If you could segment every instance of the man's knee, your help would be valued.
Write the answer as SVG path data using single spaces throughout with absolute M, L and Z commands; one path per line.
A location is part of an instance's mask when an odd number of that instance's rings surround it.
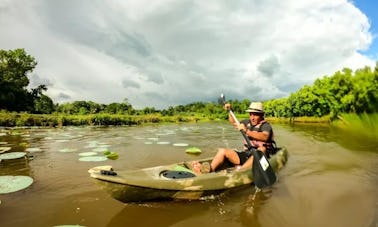
M 227 158 L 231 158 L 235 156 L 236 152 L 234 150 L 226 149 L 224 150 L 224 154 Z
M 226 153 L 226 149 L 224 148 L 219 148 L 218 151 L 218 153 L 223 155 L 224 157 Z

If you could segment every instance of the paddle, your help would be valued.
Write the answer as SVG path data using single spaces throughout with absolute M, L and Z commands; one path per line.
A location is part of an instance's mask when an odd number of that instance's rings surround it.
M 264 154 L 260 151 L 256 149 L 253 147 L 249 138 L 243 130 L 240 130 L 240 131 L 244 138 L 247 144 L 248 150 L 252 153 L 253 159 L 253 164 L 252 169 L 253 179 L 256 187 L 261 188 L 267 187 L 272 185 L 274 184 L 276 180 L 276 176 L 268 160 Z M 240 123 L 236 117 L 231 109 L 228 109 L 228 111 L 231 116 L 238 126 Z M 222 93 L 220 98 L 223 104 L 225 104 L 225 97 Z

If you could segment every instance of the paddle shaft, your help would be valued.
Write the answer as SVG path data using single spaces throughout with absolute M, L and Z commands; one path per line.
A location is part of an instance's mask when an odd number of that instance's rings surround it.
M 250 140 L 248 136 L 247 136 L 245 131 L 241 129 L 240 131 L 244 138 L 247 144 L 248 149 L 254 148 L 253 147 Z M 236 124 L 238 125 L 236 126 L 240 125 L 240 123 L 231 109 L 228 110 L 228 111 L 231 116 Z
M 244 138 L 247 144 L 248 149 L 254 148 L 253 147 L 250 140 L 248 136 L 247 136 L 245 131 L 241 129 L 240 131 Z M 240 124 L 240 123 L 231 109 L 227 109 L 228 113 L 230 114 L 233 119 L 233 120 L 236 124 L 238 127 Z M 223 94 L 222 93 L 221 98 L 223 105 L 225 104 L 225 99 Z

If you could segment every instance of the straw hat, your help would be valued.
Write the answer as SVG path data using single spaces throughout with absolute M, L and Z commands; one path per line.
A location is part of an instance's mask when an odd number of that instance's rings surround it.
M 251 103 L 246 111 L 247 112 L 260 113 L 264 113 L 264 111 L 263 104 L 260 102 L 251 102 Z

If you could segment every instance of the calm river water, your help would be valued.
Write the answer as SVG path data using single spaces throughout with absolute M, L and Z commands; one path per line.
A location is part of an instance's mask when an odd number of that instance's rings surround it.
M 188 202 L 180 201 L 155 202 L 139 204 L 125 204 L 113 199 L 96 185 L 87 172 L 89 168 L 100 165 L 112 165 L 116 169 L 135 169 L 214 156 L 217 147 L 241 147 L 241 134 L 225 122 L 223 123 L 177 124 L 153 126 L 93 128 L 89 127 L 69 127 L 61 129 L 26 129 L 14 131 L 0 130 L 0 146 L 12 147 L 12 151 L 25 151 L 23 144 L 28 144 L 27 152 L 32 159 L 3 160 L 0 164 L 0 175 L 25 175 L 34 178 L 34 183 L 29 187 L 21 191 L 7 194 L 0 194 L 0 227 L 30 226 L 47 227 L 62 225 L 78 225 L 91 227 L 148 226 L 213 226 L 294 227 L 298 226 L 315 227 L 378 227 L 378 160 L 377 141 L 367 141 L 343 134 L 326 126 L 312 125 L 284 125 L 274 124 L 275 136 L 279 145 L 288 147 L 290 157 L 288 163 L 278 174 L 278 181 L 271 189 L 256 193 L 253 186 L 228 192 L 209 200 Z M 79 152 L 101 152 L 107 149 L 119 153 L 119 159 L 100 162 L 79 162 Z M 185 153 L 186 146 L 174 146 L 178 143 L 199 147 L 203 153 L 197 157 Z

